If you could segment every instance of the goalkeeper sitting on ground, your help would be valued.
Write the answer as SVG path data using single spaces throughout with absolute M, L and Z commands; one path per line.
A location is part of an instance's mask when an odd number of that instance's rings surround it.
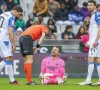
M 59 47 L 55 46 L 54 46 L 51 52 L 51 56 L 49 57 L 45 57 L 47 58 L 43 59 L 42 63 L 41 68 L 40 78 L 41 84 L 64 84 L 64 82 L 65 82 L 67 78 L 67 74 L 65 74 L 65 69 L 64 68 L 65 64 L 63 60 L 58 57 L 60 53 L 60 51 Z

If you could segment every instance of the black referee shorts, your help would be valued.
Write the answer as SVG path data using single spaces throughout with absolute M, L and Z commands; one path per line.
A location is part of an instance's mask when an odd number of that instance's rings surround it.
M 21 36 L 19 39 L 20 48 L 22 56 L 25 57 L 27 55 L 33 55 L 33 41 L 31 37 L 32 36 L 26 35 L 25 36 Z

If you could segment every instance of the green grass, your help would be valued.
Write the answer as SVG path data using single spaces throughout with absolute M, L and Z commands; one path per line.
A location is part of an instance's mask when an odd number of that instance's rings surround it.
M 99 90 L 100 90 L 100 87 L 96 87 L 88 86 L 89 85 L 85 86 L 80 86 L 76 84 L 85 80 L 84 78 L 80 79 L 82 78 L 68 78 L 66 83 L 64 84 L 66 85 L 26 85 L 26 79 L 24 78 L 18 78 L 16 79 L 24 84 L 20 85 L 10 85 L 9 83 L 9 79 L 7 78 L 0 78 L 0 90 L 96 90 L 94 89 Z M 92 79 L 92 81 L 93 83 L 97 81 L 99 79 Z M 39 83 L 39 81 L 36 77 L 34 80 Z

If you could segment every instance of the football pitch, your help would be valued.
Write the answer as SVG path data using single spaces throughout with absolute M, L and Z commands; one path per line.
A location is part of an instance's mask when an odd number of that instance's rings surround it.
M 17 78 L 15 79 L 23 83 L 22 85 L 10 85 L 9 83 L 9 79 L 7 78 L 0 78 L 0 90 L 96 90 L 94 89 L 99 90 L 100 90 L 100 87 L 93 87 L 88 85 L 86 86 L 80 86 L 76 84 L 85 80 L 85 78 L 80 79 L 82 78 L 68 78 L 66 83 L 63 85 L 26 85 L 26 79 L 24 78 Z M 92 80 L 93 83 L 99 80 L 94 78 Z M 38 79 L 38 78 L 33 79 L 38 83 L 40 83 Z

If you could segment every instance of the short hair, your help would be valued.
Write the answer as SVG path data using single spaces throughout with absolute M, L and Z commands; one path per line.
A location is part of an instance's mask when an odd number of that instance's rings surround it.
M 64 4 L 65 6 L 65 3 L 64 2 L 60 2 L 60 5 Z
M 71 25 L 67 25 L 66 28 L 67 29 L 72 28 L 72 26 Z
M 30 16 L 34 17 L 35 16 L 31 13 L 27 16 L 30 17 Z
M 11 10 L 16 10 L 18 12 L 23 12 L 23 8 L 22 10 L 21 6 L 18 5 L 16 6 Z
M 87 6 L 89 4 L 87 2 L 83 2 L 83 6 Z
M 73 7 L 73 9 L 77 6 L 79 8 L 77 4 L 76 3 Z
M 60 47 L 58 46 L 52 46 L 55 47 L 59 49 L 59 52 L 61 52 L 60 49 Z
M 96 8 L 100 7 L 100 4 L 97 4 Z
M 56 35 L 54 33 L 52 34 L 55 38 L 56 39 L 57 39 Z
M 92 0 L 89 0 L 88 3 L 93 3 L 95 7 L 97 5 L 96 1 Z

